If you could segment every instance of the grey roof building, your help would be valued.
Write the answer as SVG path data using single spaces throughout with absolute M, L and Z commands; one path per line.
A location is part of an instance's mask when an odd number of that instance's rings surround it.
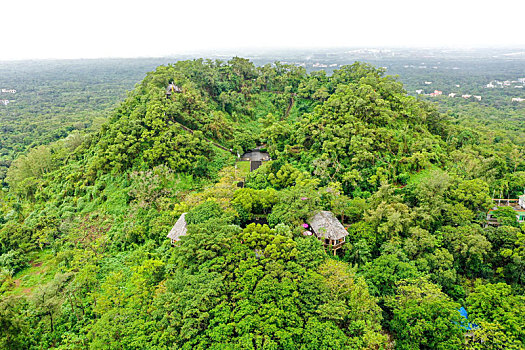
M 259 168 L 262 164 L 262 163 L 270 160 L 270 155 L 266 152 L 262 152 L 261 150 L 261 146 L 260 146 L 256 148 L 246 153 L 245 152 L 242 156 L 238 156 L 240 161 L 250 161 L 250 171 L 253 171 Z

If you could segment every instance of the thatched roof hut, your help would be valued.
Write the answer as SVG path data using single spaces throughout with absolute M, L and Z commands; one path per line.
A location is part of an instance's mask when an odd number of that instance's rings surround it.
M 334 240 L 338 240 L 347 236 L 349 234 L 344 227 L 335 216 L 332 212 L 328 211 L 320 211 L 312 217 L 309 221 L 309 223 L 318 238 L 321 238 Z
M 188 213 L 183 213 L 168 234 L 167 237 L 171 239 L 171 243 L 173 244 L 181 239 L 180 238 L 180 237 L 186 235 L 187 231 L 187 224 L 185 219 L 185 215 Z
M 332 248 L 335 256 L 335 251 L 345 243 L 345 237 L 349 234 L 344 227 L 331 211 L 320 211 L 308 220 L 308 222 L 318 239 L 322 241 L 324 245 Z

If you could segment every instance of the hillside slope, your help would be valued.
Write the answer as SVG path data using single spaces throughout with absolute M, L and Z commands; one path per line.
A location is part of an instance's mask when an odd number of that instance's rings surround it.
M 503 184 L 507 193 L 518 196 L 524 184 L 525 162 L 510 140 L 496 145 L 489 139 L 474 139 L 475 130 L 453 124 L 432 105 L 407 95 L 400 83 L 372 66 L 358 63 L 343 67 L 329 76 L 278 63 L 257 68 L 246 59 L 235 58 L 228 62 L 193 60 L 160 67 L 147 75 L 95 134 L 78 134 L 33 150 L 13 163 L 7 175 L 9 192 L 3 192 L 0 221 L 0 348 L 15 349 L 391 349 L 479 349 L 486 345 L 520 349 L 525 341 L 523 284 L 525 227 L 517 222 L 507 208 L 497 211 L 499 227 L 485 227 L 486 210 L 492 206 L 491 194 Z M 320 210 L 332 211 L 348 232 L 345 243 L 335 255 L 313 236 L 304 233 L 312 216 Z M 274 159 L 249 174 L 234 155 L 262 144 Z M 181 214 L 186 213 L 187 233 L 174 247 L 166 236 Z M 173 81 L 182 91 L 166 97 L 166 87 Z M 467 322 L 458 311 L 462 305 L 470 314 Z M 469 322 L 480 326 L 466 337 Z M 213 145 L 209 140 L 233 150 L 229 152 Z

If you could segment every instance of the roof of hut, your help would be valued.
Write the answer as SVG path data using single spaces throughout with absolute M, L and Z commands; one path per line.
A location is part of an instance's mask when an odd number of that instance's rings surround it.
M 167 236 L 169 238 L 173 241 L 177 241 L 180 240 L 180 237 L 186 235 L 187 231 L 187 224 L 184 216 L 188 213 L 183 213 L 170 231 Z
M 309 219 L 309 223 L 318 238 L 325 238 L 335 240 L 341 239 L 349 234 L 339 221 L 332 212 L 328 211 L 320 211 Z

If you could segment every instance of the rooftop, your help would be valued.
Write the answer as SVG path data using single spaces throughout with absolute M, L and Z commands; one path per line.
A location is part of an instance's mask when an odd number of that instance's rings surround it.
M 311 218 L 309 219 L 309 223 L 318 238 L 323 238 L 327 239 L 338 240 L 348 235 L 347 231 L 333 213 L 329 211 L 320 211 Z
M 266 161 L 270 160 L 269 154 L 267 152 L 263 152 L 257 148 L 243 154 L 240 158 L 244 161 Z
M 186 235 L 187 231 L 187 224 L 185 219 L 185 215 L 188 213 L 183 213 L 179 218 L 173 227 L 168 234 L 167 237 L 171 239 L 172 242 L 179 241 L 181 236 L 182 236 Z

